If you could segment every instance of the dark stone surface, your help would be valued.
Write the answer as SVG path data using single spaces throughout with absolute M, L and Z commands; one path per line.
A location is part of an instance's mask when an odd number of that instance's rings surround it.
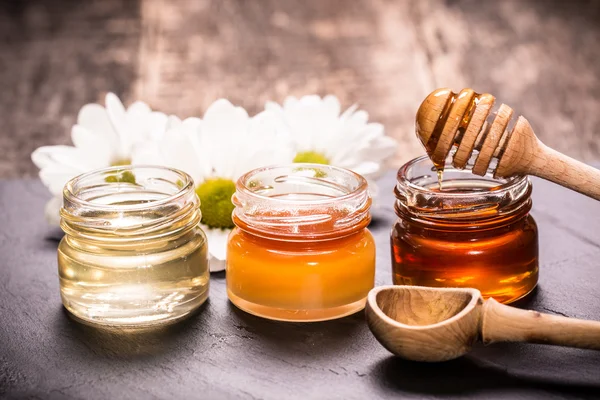
M 36 180 L 13 180 L 0 183 L 0 398 L 134 398 L 275 399 L 338 398 L 342 399 L 471 397 L 526 398 L 600 397 L 600 352 L 537 345 L 511 344 L 480 346 L 464 358 L 440 364 L 420 364 L 394 358 L 376 342 L 365 323 L 362 313 L 336 321 L 310 324 L 272 322 L 251 316 L 236 309 L 226 299 L 224 273 L 212 274 L 210 300 L 196 315 L 181 323 L 158 332 L 139 334 L 102 331 L 73 322 L 60 304 L 56 262 L 57 231 L 46 226 L 43 216 L 43 206 L 48 194 Z M 600 320 L 599 266 L 600 248 L 600 203 L 549 183 L 535 180 L 533 213 L 539 225 L 541 248 L 541 275 L 539 289 L 518 306 L 567 316 Z M 394 176 L 390 172 L 381 183 L 383 196 L 372 229 L 378 242 L 377 285 L 391 283 L 388 231 L 393 220 L 391 188 Z

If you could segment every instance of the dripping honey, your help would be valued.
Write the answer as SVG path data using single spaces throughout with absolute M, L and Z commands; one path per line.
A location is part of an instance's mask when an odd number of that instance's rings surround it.
M 531 207 L 530 184 L 526 178 L 517 178 L 511 183 L 496 182 L 489 176 L 479 179 L 475 179 L 445 164 L 447 180 L 441 192 L 437 187 L 434 174 L 425 175 L 425 169 L 430 169 L 431 165 L 426 157 L 422 157 L 401 168 L 398 180 L 396 210 L 398 217 L 391 234 L 393 280 L 395 284 L 441 287 L 473 287 L 479 289 L 485 297 L 492 297 L 501 302 L 508 303 L 523 297 L 536 286 L 538 278 L 538 245 L 537 226 L 529 211 Z
M 426 151 L 434 166 L 437 172 L 438 184 L 439 189 L 442 190 L 443 175 L 445 162 L 447 156 L 450 149 L 458 146 L 469 124 L 477 106 L 481 98 L 481 94 L 473 92 L 470 102 L 457 126 L 451 145 L 447 152 L 436 152 L 437 147 L 453 105 L 460 94 L 452 93 L 445 105 L 435 126 L 432 133 L 426 143 L 423 143 Z M 418 130 L 416 135 L 419 136 Z

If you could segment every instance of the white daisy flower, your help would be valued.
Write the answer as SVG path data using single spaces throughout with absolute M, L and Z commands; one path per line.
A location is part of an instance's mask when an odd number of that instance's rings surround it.
M 202 218 L 201 223 L 209 242 L 210 266 L 211 272 L 223 270 L 225 266 L 227 237 L 234 226 L 231 216 L 234 207 L 231 201 L 231 197 L 235 191 L 235 183 L 240 176 L 255 168 L 274 164 L 291 163 L 294 154 L 289 137 L 278 129 L 277 119 L 273 113 L 265 111 L 251 118 L 244 109 L 233 105 L 224 98 L 214 102 L 207 110 L 203 119 L 191 118 L 182 121 L 175 117 L 170 117 L 169 124 L 170 128 L 161 140 L 154 145 L 146 146 L 135 151 L 133 160 L 134 164 L 159 164 L 183 170 L 192 176 L 196 185 L 196 191 L 201 201 Z
M 376 191 L 376 186 L 371 182 L 384 172 L 384 162 L 396 152 L 397 142 L 393 139 L 385 135 L 383 125 L 376 123 L 368 123 L 368 112 L 361 110 L 357 110 L 356 104 L 342 113 L 340 103 L 336 96 L 330 95 L 323 98 L 316 95 L 309 95 L 298 99 L 292 96 L 286 98 L 282 106 L 273 102 L 267 102 L 265 108 L 276 113 L 280 118 L 280 122 L 291 135 L 295 148 L 294 162 L 307 162 L 328 164 L 349 169 L 362 175 L 369 180 L 369 184 L 374 196 Z
M 167 127 L 167 115 L 152 111 L 148 105 L 139 101 L 132 104 L 126 109 L 115 94 L 109 92 L 106 96 L 106 107 L 96 104 L 85 104 L 78 113 L 77 124 L 72 127 L 71 136 L 74 146 L 44 146 L 37 149 L 31 155 L 32 161 L 40 169 L 39 176 L 54 197 L 47 204 L 45 210 L 46 219 L 52 224 L 59 224 L 59 211 L 62 204 L 62 190 L 66 182 L 78 175 L 95 169 L 118 165 L 131 164 L 132 150 L 139 144 L 158 140 L 164 133 Z M 113 177 L 117 180 L 134 180 L 133 176 L 125 176 Z

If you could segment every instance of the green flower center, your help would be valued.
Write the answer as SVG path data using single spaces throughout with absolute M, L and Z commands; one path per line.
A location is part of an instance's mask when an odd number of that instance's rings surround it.
M 294 163 L 307 163 L 322 164 L 327 165 L 329 164 L 329 160 L 326 156 L 321 153 L 313 151 L 308 151 L 304 152 L 298 152 L 293 160 Z M 323 171 L 316 168 L 312 168 L 315 172 L 315 177 L 320 178 L 324 178 L 327 174 Z
M 136 183 L 135 175 L 130 171 L 124 171 L 108 176 L 105 179 L 106 182 L 111 183 L 124 182 L 134 184 Z
M 234 207 L 230 197 L 236 192 L 235 184 L 232 180 L 221 178 L 214 178 L 206 180 L 195 189 L 201 203 L 200 207 L 202 214 L 202 218 L 201 222 L 211 228 L 221 228 L 225 229 L 233 228 L 232 214 Z
M 111 166 L 124 166 L 132 164 L 130 159 L 118 159 L 111 163 Z
M 329 165 L 329 160 L 326 156 L 321 153 L 313 151 L 307 151 L 303 152 L 298 152 L 292 162 L 299 163 L 309 163 L 324 164 Z
M 111 183 L 123 182 L 135 184 L 136 183 L 135 176 L 131 171 L 122 171 L 113 175 L 107 176 L 105 179 L 106 182 Z M 112 163 L 111 162 L 111 166 L 121 166 L 130 165 L 132 161 L 124 159 L 125 160 L 118 160 Z

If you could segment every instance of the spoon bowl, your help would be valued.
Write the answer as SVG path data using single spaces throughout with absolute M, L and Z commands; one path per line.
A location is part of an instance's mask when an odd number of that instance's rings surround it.
M 478 336 L 478 323 L 483 302 L 480 292 L 475 289 L 466 289 L 444 288 L 439 289 L 411 286 L 382 286 L 374 289 L 369 293 L 366 308 L 367 321 L 371 330 L 379 342 L 391 352 L 404 358 L 419 361 L 443 361 L 456 358 L 468 352 Z
M 525 342 L 550 344 L 600 350 L 600 322 L 582 320 L 545 314 L 534 311 L 523 310 L 503 305 L 492 299 L 484 301 L 479 290 L 468 288 L 435 288 L 412 286 L 392 286 L 376 287 L 369 292 L 366 307 L 366 316 L 369 327 L 378 341 L 393 354 L 410 360 L 433 362 L 445 361 L 457 358 L 469 352 L 473 344 L 480 339 L 486 344 L 497 342 Z

